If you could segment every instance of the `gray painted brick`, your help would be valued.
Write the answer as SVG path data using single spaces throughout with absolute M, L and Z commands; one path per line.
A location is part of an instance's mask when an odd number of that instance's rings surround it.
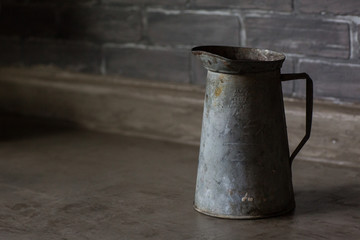
M 0 39 L 0 65 L 4 66 L 19 65 L 22 63 L 22 51 L 21 42 L 17 39 L 13 39 L 9 38 L 11 39 Z
M 351 0 L 331 1 L 327 1 L 321 0 L 323 1 L 305 0 L 297 0 L 295 6 L 295 8 L 299 10 L 300 12 L 313 13 L 321 13 L 323 12 L 335 14 L 357 15 L 360 15 L 360 1 L 356 0 Z
M 355 46 L 354 51 L 356 56 L 357 55 L 359 59 L 360 57 L 360 25 L 358 25 L 357 29 L 358 33 L 357 37 L 358 35 L 357 43 L 356 43 L 359 47 L 356 48 Z
M 236 0 L 221 0 L 223 1 L 215 0 L 195 0 L 196 7 L 197 6 L 201 7 L 222 8 L 231 8 L 254 9 L 272 10 L 285 11 L 291 11 L 292 9 L 292 0 L 240 0 L 242 1 Z
M 155 5 L 185 5 L 187 2 L 187 0 L 170 0 L 172 1 L 166 0 L 102 0 L 102 3 L 105 4 L 111 4 L 115 5 L 120 4 L 138 4 Z
M 294 82 L 292 81 L 285 81 L 287 82 L 282 82 L 282 88 L 283 94 L 284 96 L 288 96 L 288 97 L 292 96 L 294 89 Z
M 81 72 L 100 73 L 100 48 L 91 44 L 79 43 L 56 42 L 46 41 L 29 41 L 24 43 L 23 52 L 23 61 L 25 65 L 51 65 L 62 68 L 67 70 Z
M 40 6 L 35 7 L 29 6 L 9 6 L 5 5 L 1 7 L 0 22 L 0 35 L 5 36 L 9 36 L 30 37 L 56 37 L 57 33 L 56 9 L 54 7 Z
M 155 50 L 131 48 L 116 48 L 106 47 L 104 50 L 107 74 L 115 74 L 127 77 L 163 81 L 168 81 L 185 83 L 189 83 L 189 52 L 181 50 Z
M 327 63 L 303 61 L 304 62 L 300 62 L 300 71 L 308 73 L 314 82 L 314 96 L 317 98 L 334 98 L 344 100 L 356 101 L 360 102 L 360 82 L 359 78 L 360 74 L 360 65 L 353 65 L 341 64 Z M 304 96 L 305 91 L 304 84 L 296 84 L 296 94 L 300 96 Z
M 277 17 L 269 18 L 248 17 L 245 21 L 247 36 L 247 45 L 253 47 L 266 48 L 289 53 L 294 53 L 306 55 L 342 58 L 348 58 L 350 49 L 349 42 L 349 27 L 347 23 L 326 22 L 321 20 L 317 20 L 290 18 L 275 18 Z
M 201 63 L 201 61 L 195 56 L 191 54 L 190 62 L 191 64 L 191 83 L 194 84 L 204 86 L 206 85 L 207 71 L 203 66 Z
M 44 0 L 1 0 L 2 5 L 25 5 L 30 6 L 28 5 L 47 6 L 56 6 L 73 5 L 71 6 L 80 5 L 84 5 L 88 6 L 90 5 L 94 5 L 98 3 L 98 0 L 75 0 L 77 1 L 71 0 L 52 0 L 48 1 Z
M 96 7 L 72 7 L 68 4 L 64 4 L 60 11 L 57 7 L 44 5 L 5 6 L 1 9 L 0 20 L 0 35 L 5 36 L 35 37 L 48 38 L 74 39 L 79 40 L 88 40 L 96 42 L 135 42 L 140 40 L 141 36 L 141 15 L 139 11 L 108 8 Z
M 281 72 L 282 73 L 294 73 L 294 60 L 291 58 L 287 57 L 282 67 Z M 294 81 L 285 81 L 287 82 L 282 82 L 282 86 L 283 94 L 286 96 L 290 96 L 293 94 L 294 86 Z
M 89 40 L 99 42 L 135 42 L 140 40 L 141 36 L 141 16 L 139 11 L 99 7 L 93 8 L 77 8 L 68 7 L 70 8 L 65 8 L 61 14 L 61 19 L 60 38 L 69 39 L 76 39 Z
M 151 42 L 159 44 L 179 44 L 190 45 L 217 44 L 238 45 L 240 41 L 240 24 L 236 16 L 232 16 L 185 14 L 172 14 L 168 15 L 161 13 L 148 13 L 148 22 L 149 27 L 148 34 Z

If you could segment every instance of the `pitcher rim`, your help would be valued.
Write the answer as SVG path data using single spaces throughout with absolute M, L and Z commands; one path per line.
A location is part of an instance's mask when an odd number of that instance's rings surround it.
M 209 71 L 230 74 L 243 74 L 265 72 L 276 71 L 280 70 L 285 59 L 285 54 L 266 49 L 244 47 L 213 45 L 204 45 L 192 48 L 192 53 L 200 59 L 204 67 Z
M 245 47 L 234 46 L 218 45 L 200 45 L 192 48 L 191 51 L 194 55 L 200 55 L 200 52 L 204 54 L 213 56 L 221 59 L 230 61 L 247 62 L 282 62 L 284 61 L 286 57 L 283 53 L 268 49 L 259 48 Z M 216 49 L 214 48 L 223 49 L 229 49 L 246 50 L 254 52 L 261 53 L 267 55 L 271 54 L 275 56 L 276 56 L 276 58 L 271 60 L 249 59 L 236 59 L 223 56 L 210 51 L 208 50 L 211 49 Z

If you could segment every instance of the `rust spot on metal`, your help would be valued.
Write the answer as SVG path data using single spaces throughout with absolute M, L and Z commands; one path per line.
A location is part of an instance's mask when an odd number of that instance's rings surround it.
M 225 61 L 222 63 L 226 66 L 230 66 L 231 64 L 231 62 L 229 61 Z
M 217 87 L 215 90 L 215 96 L 218 97 L 221 93 L 222 91 L 222 87 Z
M 254 198 L 249 196 L 247 192 L 244 197 L 240 200 L 242 200 L 242 202 L 247 202 L 245 201 L 251 202 L 255 199 Z
M 234 189 L 229 189 L 228 192 L 231 197 L 234 193 Z
M 218 77 L 221 83 L 224 83 L 224 75 L 222 74 L 220 74 L 219 77 Z

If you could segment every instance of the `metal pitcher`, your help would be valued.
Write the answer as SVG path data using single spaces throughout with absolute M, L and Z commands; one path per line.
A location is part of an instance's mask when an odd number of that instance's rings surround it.
M 198 212 L 217 217 L 239 219 L 261 218 L 284 214 L 294 209 L 295 205 L 292 181 L 291 163 L 310 136 L 312 119 L 313 93 L 313 86 L 311 78 L 305 73 L 293 74 L 281 74 L 280 70 L 285 58 L 283 54 L 268 50 L 249 48 L 218 46 L 200 46 L 192 49 L 192 53 L 200 58 L 204 67 L 208 70 L 206 87 L 199 158 L 194 207 Z M 289 151 L 281 82 L 296 79 L 306 79 L 306 134 L 300 143 L 290 156 Z

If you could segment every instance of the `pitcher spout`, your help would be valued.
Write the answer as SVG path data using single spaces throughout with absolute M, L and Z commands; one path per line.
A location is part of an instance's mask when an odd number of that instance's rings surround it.
M 238 74 L 253 73 L 273 71 L 280 69 L 285 59 L 285 55 L 284 54 L 268 50 L 252 48 L 235 47 L 227 46 L 199 46 L 193 48 L 192 52 L 195 56 L 199 57 L 202 62 L 203 66 L 209 71 L 232 74 Z

